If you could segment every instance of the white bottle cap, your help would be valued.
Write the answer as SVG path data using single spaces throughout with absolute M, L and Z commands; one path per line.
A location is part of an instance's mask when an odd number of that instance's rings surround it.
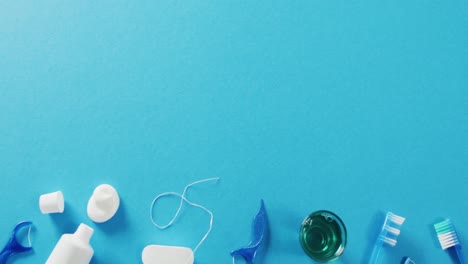
M 59 213 L 63 213 L 64 209 L 64 199 L 63 195 L 61 191 L 57 191 L 55 192 L 41 195 L 39 199 L 39 206 L 42 213 L 42 214 Z
M 144 248 L 142 255 L 142 260 L 143 264 L 164 264 L 168 263 L 173 264 L 194 264 L 194 255 L 193 251 L 189 248 L 183 247 L 170 246 L 156 245 L 149 245 Z
M 120 199 L 116 190 L 111 185 L 103 184 L 96 187 L 88 203 L 87 210 L 88 215 L 91 220 L 97 223 L 101 223 L 105 222 L 109 220 L 114 216 L 118 209 L 120 204 Z

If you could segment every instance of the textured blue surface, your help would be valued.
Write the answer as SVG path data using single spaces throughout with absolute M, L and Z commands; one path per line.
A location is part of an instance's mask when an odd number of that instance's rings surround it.
M 215 215 L 212 233 L 196 253 L 196 264 L 231 263 L 229 252 L 249 242 L 252 221 L 262 197 L 265 201 L 271 230 L 268 250 L 258 264 L 311 263 L 300 247 L 298 233 L 301 222 L 312 210 L 327 209 L 337 213 L 347 225 L 349 238 L 342 263 L 361 263 L 369 253 L 386 209 L 407 217 L 397 248 L 385 250 L 380 263 L 396 263 L 406 254 L 419 263 L 451 263 L 448 254 L 439 249 L 432 226 L 441 217 L 451 217 L 463 242 L 468 249 L 467 203 L 468 177 L 468 5 L 466 1 L 144 1 L 19 1 L 0 1 L 0 110 L 1 240 L 7 241 L 11 230 L 20 220 L 33 220 L 36 228 L 33 234 L 34 254 L 15 259 L 12 263 L 43 263 L 63 232 L 72 232 L 81 221 L 97 229 L 92 241 L 95 251 L 94 263 L 140 263 L 140 254 L 145 245 L 153 243 L 194 247 L 207 229 L 209 217 L 202 210 L 186 207 L 174 227 L 160 232 L 149 222 L 149 206 L 154 196 L 165 191 L 181 191 L 188 182 L 211 177 L 221 177 L 221 181 L 196 186 L 189 190 L 188 198 L 211 209 Z M 94 188 L 101 183 L 113 184 L 121 195 L 122 207 L 114 220 L 102 225 L 92 224 L 86 215 L 86 204 Z M 63 190 L 66 201 L 66 214 L 53 216 L 41 215 L 37 204 L 40 193 Z M 166 198 L 157 205 L 161 221 L 168 220 L 178 205 L 177 199 Z

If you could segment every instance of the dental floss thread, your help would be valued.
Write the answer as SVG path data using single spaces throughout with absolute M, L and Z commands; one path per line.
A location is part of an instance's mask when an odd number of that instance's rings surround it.
M 186 186 L 181 194 L 174 192 L 167 192 L 160 194 L 154 198 L 151 204 L 150 209 L 150 217 L 152 224 L 159 229 L 163 230 L 173 225 L 181 210 L 184 202 L 185 202 L 194 207 L 200 208 L 206 212 L 210 215 L 210 224 L 208 230 L 200 242 L 196 246 L 193 251 L 195 253 L 202 244 L 206 239 L 210 233 L 212 229 L 213 223 L 213 213 L 205 207 L 194 203 L 188 200 L 185 196 L 188 189 L 189 188 L 197 184 L 210 181 L 218 181 L 220 178 L 210 178 L 202 180 L 196 181 Z M 170 196 L 172 195 L 181 198 L 179 206 L 176 212 L 173 217 L 168 224 L 164 225 L 160 225 L 155 221 L 155 217 L 153 216 L 154 208 L 155 203 L 161 198 L 165 196 Z
M 31 232 L 32 226 L 29 226 L 28 231 L 28 243 L 29 245 L 27 246 L 32 247 L 31 236 Z

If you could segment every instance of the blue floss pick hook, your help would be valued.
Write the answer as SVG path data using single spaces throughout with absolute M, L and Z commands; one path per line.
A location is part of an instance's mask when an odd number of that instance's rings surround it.
M 247 264 L 253 264 L 258 250 L 261 244 L 265 237 L 267 230 L 268 225 L 267 216 L 263 200 L 261 200 L 261 206 L 253 222 L 252 236 L 252 240 L 247 246 L 237 250 L 230 253 L 233 258 L 236 256 L 242 256 L 245 260 Z
M 411 259 L 408 257 L 403 257 L 402 261 L 401 259 L 401 264 L 415 264 L 415 262 Z
M 10 238 L 0 254 L 0 264 L 6 264 L 9 257 L 15 254 L 17 254 L 31 251 L 32 250 L 32 246 L 25 246 L 21 245 L 17 238 L 17 235 L 19 231 L 23 228 L 29 227 L 29 229 L 32 225 L 32 222 L 26 221 L 28 222 L 22 222 L 18 223 L 14 229 Z

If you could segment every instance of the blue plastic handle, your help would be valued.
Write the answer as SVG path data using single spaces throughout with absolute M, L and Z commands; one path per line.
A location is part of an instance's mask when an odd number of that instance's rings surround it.
M 461 244 L 460 246 L 459 244 L 455 246 L 455 250 L 457 254 L 460 264 L 466 264 L 464 255 L 462 251 Z
M 368 263 L 371 264 L 376 264 L 381 250 L 383 246 L 383 242 L 380 236 L 380 234 L 375 243 Z
M 261 200 L 261 206 L 253 222 L 252 239 L 250 243 L 245 247 L 231 252 L 231 256 L 242 256 L 245 260 L 247 264 L 253 264 L 258 250 L 266 234 L 268 228 L 268 224 L 266 212 L 263 200 Z
M 26 221 L 28 222 L 21 222 L 17 224 L 12 233 L 10 238 L 7 243 L 3 249 L 0 253 L 0 264 L 6 264 L 9 257 L 15 254 L 27 252 L 32 250 L 32 246 L 26 246 L 26 247 L 20 244 L 20 243 L 17 239 L 17 233 L 23 228 L 32 226 L 32 222 Z

